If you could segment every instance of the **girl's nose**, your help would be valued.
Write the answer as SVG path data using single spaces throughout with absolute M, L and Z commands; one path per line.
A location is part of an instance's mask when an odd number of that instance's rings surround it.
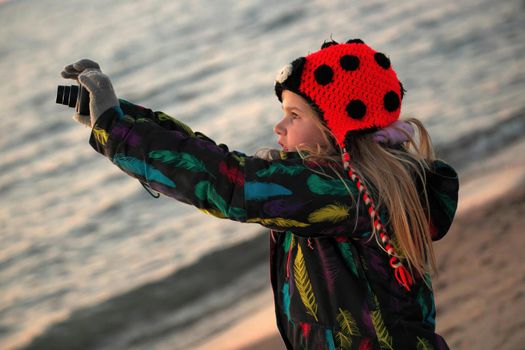
M 274 127 L 274 133 L 276 133 L 278 135 L 284 135 L 285 133 L 285 129 L 282 124 L 283 121 L 279 121 Z

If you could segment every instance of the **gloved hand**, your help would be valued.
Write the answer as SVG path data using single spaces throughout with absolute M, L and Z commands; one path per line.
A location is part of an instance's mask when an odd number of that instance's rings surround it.
M 111 82 L 108 76 L 98 70 L 86 70 L 78 75 L 78 82 L 90 92 L 90 102 L 89 104 L 90 114 L 89 118 L 91 127 L 93 127 L 96 121 L 102 114 L 104 112 L 112 107 L 119 106 L 119 102 L 114 90 Z
M 65 67 L 61 74 L 63 78 L 75 79 L 90 93 L 90 102 L 89 106 L 90 112 L 90 116 L 86 116 L 75 113 L 73 119 L 89 127 L 93 127 L 99 116 L 109 108 L 120 105 L 118 99 L 115 93 L 109 77 L 101 72 L 99 65 L 94 61 L 87 59 L 83 59 Z
M 409 140 L 406 134 L 398 129 L 402 129 L 412 137 L 414 137 L 414 130 L 411 124 L 405 121 L 399 120 L 393 123 L 388 126 L 377 131 L 373 135 L 374 141 L 388 145 L 396 145 L 400 144 Z
M 73 79 L 78 81 L 78 75 L 85 70 L 96 70 L 101 71 L 99 64 L 89 59 L 82 59 L 74 63 L 66 66 L 65 66 L 61 74 L 62 77 L 68 79 Z

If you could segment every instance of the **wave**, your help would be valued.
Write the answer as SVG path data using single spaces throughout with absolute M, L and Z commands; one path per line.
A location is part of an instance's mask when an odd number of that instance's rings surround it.
M 168 335 L 172 338 L 174 334 L 190 334 L 189 330 L 204 318 L 212 318 L 214 314 L 218 314 L 245 298 L 254 295 L 270 283 L 266 273 L 269 254 L 269 239 L 266 231 L 251 239 L 208 254 L 195 263 L 179 270 L 164 279 L 143 285 L 133 290 L 111 298 L 101 303 L 73 311 L 67 319 L 49 326 L 42 334 L 34 338 L 24 349 L 63 349 L 122 348 L 139 347 L 158 340 Z M 214 333 L 225 327 L 224 321 L 217 320 L 205 333 L 191 339 L 185 336 L 169 345 L 173 349 L 182 348 Z
M 473 132 L 463 135 L 456 140 L 436 146 L 438 156 L 454 166 L 458 170 L 462 170 L 472 163 L 486 158 L 492 155 L 516 142 L 520 141 L 525 133 L 525 107 L 523 107 L 504 120 L 484 128 L 477 129 Z

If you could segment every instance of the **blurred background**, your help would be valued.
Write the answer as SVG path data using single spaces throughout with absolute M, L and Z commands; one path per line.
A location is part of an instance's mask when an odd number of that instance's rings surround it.
M 89 130 L 72 120 L 72 109 L 55 104 L 57 85 L 74 84 L 59 77 L 64 66 L 85 57 L 96 60 L 112 80 L 117 96 L 176 117 L 220 143 L 251 155 L 261 147 L 279 148 L 272 126 L 281 118 L 280 106 L 273 92 L 273 80 L 280 68 L 295 58 L 317 50 L 325 40 L 345 41 L 356 37 L 389 56 L 406 90 L 401 116 L 421 118 L 429 130 L 440 156 L 459 170 L 461 186 L 459 216 L 447 238 L 437 244 L 441 275 L 435 281 L 438 330 L 455 349 L 518 349 L 523 344 L 525 279 L 522 236 L 525 162 L 525 2 L 516 0 L 370 1 L 301 0 L 283 1 L 265 0 L 93 1 L 14 0 L 0 2 L 0 349 L 135 349 L 240 348 L 242 343 L 231 343 L 230 331 L 239 339 L 253 336 L 243 346 L 275 349 L 277 340 L 268 270 L 268 232 L 259 225 L 235 223 L 207 216 L 192 207 L 164 197 L 152 199 L 137 181 L 126 176 L 88 146 Z M 255 315 L 262 318 L 255 327 L 247 321 Z

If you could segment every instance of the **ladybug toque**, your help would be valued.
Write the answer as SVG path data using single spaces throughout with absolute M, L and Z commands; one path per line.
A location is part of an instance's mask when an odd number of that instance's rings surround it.
M 282 91 L 286 89 L 298 94 L 305 98 L 320 115 L 321 119 L 336 137 L 336 142 L 344 149 L 346 139 L 355 134 L 368 133 L 387 126 L 396 121 L 399 117 L 401 109 L 401 102 L 405 91 L 394 70 L 389 59 L 385 54 L 376 51 L 359 39 L 353 39 L 341 44 L 334 41 L 326 42 L 322 45 L 321 49 L 304 57 L 298 58 L 281 69 L 275 80 L 275 93 L 282 103 Z

